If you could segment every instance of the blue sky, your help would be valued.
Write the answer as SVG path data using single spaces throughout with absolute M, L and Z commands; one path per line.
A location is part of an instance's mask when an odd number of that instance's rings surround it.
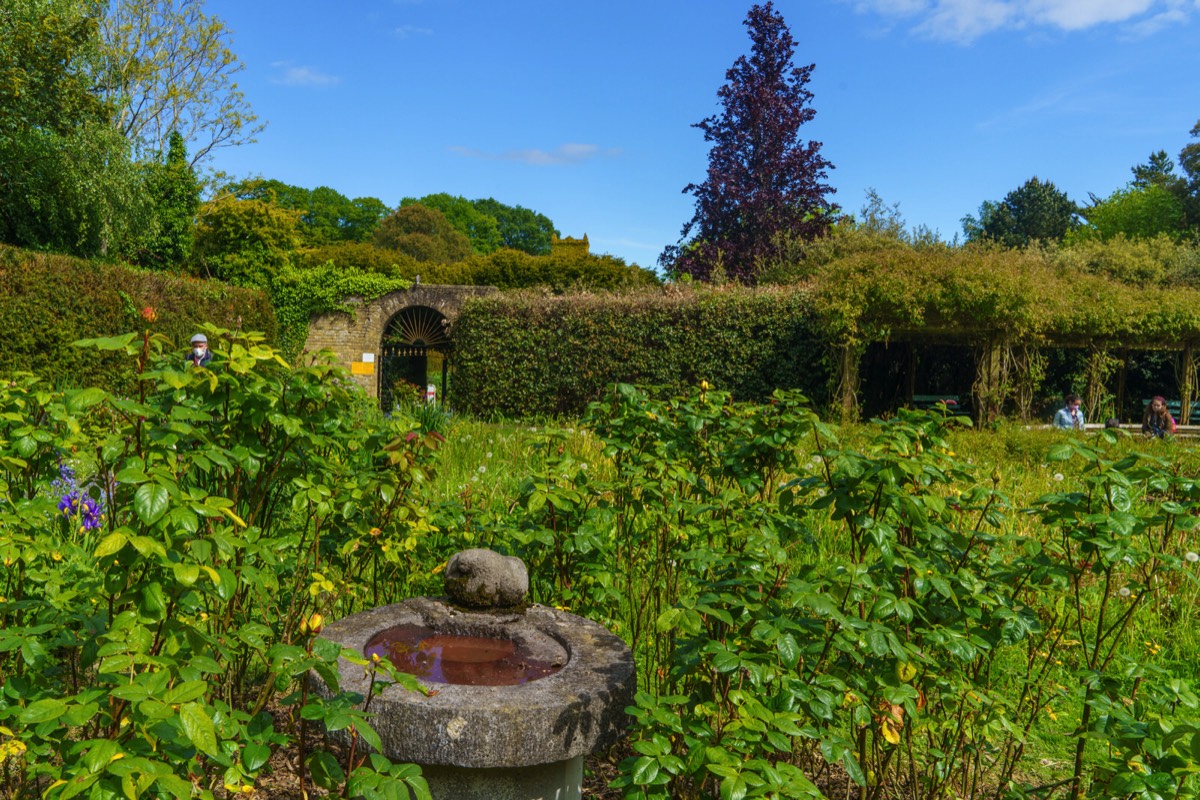
M 210 165 L 238 177 L 258 175 L 305 187 L 329 186 L 350 197 L 374 195 L 393 207 L 404 197 L 440 192 L 517 204 L 547 215 L 566 237 L 588 235 L 592 248 L 650 268 L 693 213 L 692 199 L 681 188 L 705 178 L 708 147 L 692 124 L 718 111 L 716 93 L 734 59 L 750 50 L 743 20 L 751 3 L 726 0 L 608 0 L 601 2 L 454 0 L 209 0 L 206 8 L 232 28 L 234 50 L 247 65 L 238 82 L 266 128 L 254 144 L 219 150 Z M 802 130 L 835 166 L 828 179 L 843 210 L 858 211 L 872 187 L 912 225 L 924 224 L 950 240 L 984 200 L 998 200 L 1033 176 L 1052 181 L 1077 201 L 1109 194 L 1130 180 L 1130 168 L 1161 148 L 1175 157 L 1200 116 L 1200 0 L 779 0 L 775 5 L 793 31 L 797 64 L 816 64 L 810 85 L 817 117 Z

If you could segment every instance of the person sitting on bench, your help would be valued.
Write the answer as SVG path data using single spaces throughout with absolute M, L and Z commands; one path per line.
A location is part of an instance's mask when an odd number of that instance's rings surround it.
M 1063 430 L 1070 430 L 1083 431 L 1085 427 L 1084 415 L 1080 408 L 1081 400 L 1077 394 L 1068 394 L 1064 399 L 1064 407 L 1058 410 L 1053 423 L 1056 428 Z
M 1142 427 L 1143 434 L 1156 438 L 1162 438 L 1168 433 L 1175 433 L 1177 424 L 1167 408 L 1165 399 L 1161 396 L 1155 396 L 1146 406 Z

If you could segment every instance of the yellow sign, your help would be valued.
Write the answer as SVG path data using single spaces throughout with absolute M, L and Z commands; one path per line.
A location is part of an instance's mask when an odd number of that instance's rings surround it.
M 373 375 L 375 372 L 375 364 L 367 362 L 351 362 L 351 373 L 357 375 Z

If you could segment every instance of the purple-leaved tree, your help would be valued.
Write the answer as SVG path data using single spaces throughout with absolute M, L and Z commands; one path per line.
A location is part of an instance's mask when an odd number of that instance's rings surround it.
M 671 277 L 689 275 L 698 280 L 710 280 L 716 270 L 745 283 L 753 283 L 762 265 L 773 255 L 775 237 L 783 232 L 809 241 L 826 233 L 836 210 L 826 197 L 835 191 L 824 181 L 833 165 L 820 155 L 821 142 L 801 140 L 800 127 L 816 115 L 809 105 L 813 95 L 805 88 L 815 64 L 797 68 L 793 62 L 795 42 L 782 16 L 768 3 L 752 6 L 745 21 L 752 43 L 751 54 L 739 57 L 726 74 L 727 83 L 717 92 L 723 111 L 695 124 L 712 144 L 706 180 L 701 184 L 690 184 L 682 191 L 696 196 L 695 216 L 683 226 L 679 243 L 665 249 L 658 262 Z

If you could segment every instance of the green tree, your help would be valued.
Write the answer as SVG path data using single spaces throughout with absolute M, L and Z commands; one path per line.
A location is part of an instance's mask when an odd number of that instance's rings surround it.
M 467 236 L 452 225 L 442 212 L 417 203 L 402 206 L 383 220 L 374 236 L 374 242 L 377 246 L 395 250 L 408 255 L 417 261 L 447 263 L 461 261 L 472 254 L 471 243 Z
M 146 156 L 166 151 L 171 133 L 178 131 L 192 145 L 191 164 L 203 163 L 214 148 L 252 142 L 262 128 L 234 78 L 245 67 L 231 49 L 231 33 L 223 21 L 204 12 L 204 0 L 116 0 L 100 20 L 104 56 L 97 77 L 104 97 L 113 104 L 119 129 L 133 143 L 136 154 Z M 84 6 L 93 0 L 77 0 Z
M 1132 184 L 1135 188 L 1143 188 L 1153 185 L 1159 185 L 1174 190 L 1182 183 L 1182 179 L 1174 171 L 1175 165 L 1164 149 L 1151 154 L 1146 163 L 1137 165 L 1131 169 L 1134 176 Z
M 500 246 L 534 255 L 549 255 L 552 240 L 559 236 L 559 232 L 548 217 L 521 206 L 509 206 L 490 198 L 472 200 L 474 207 L 481 212 L 494 218 L 497 222 L 500 238 Z
M 1184 203 L 1188 226 L 1200 236 L 1200 140 L 1188 144 L 1183 147 L 1179 155 L 1179 162 L 1185 176 L 1185 196 Z M 1200 121 L 1196 122 L 1190 132 L 1191 138 L 1200 139 Z
M 238 198 L 231 195 L 224 195 L 201 206 L 198 215 L 195 250 L 198 269 L 207 275 L 238 285 L 259 288 L 269 288 L 275 275 L 291 263 L 293 254 L 299 245 L 299 212 L 282 208 L 264 200 Z
M 1072 232 L 1068 238 L 1077 237 L 1087 238 L 1095 236 L 1105 240 L 1121 234 L 1129 238 L 1154 238 L 1162 233 L 1177 241 L 1185 232 L 1185 217 L 1182 199 L 1162 182 L 1149 182 L 1142 186 L 1131 185 L 1081 211 L 1088 224 Z
M 440 211 L 454 228 L 464 234 L 470 241 L 472 252 L 482 254 L 491 253 L 503 244 L 496 217 L 479 210 L 474 203 L 465 198 L 444 193 L 438 193 L 419 198 L 403 198 L 400 204 L 401 208 L 415 204 Z
M 722 272 L 745 282 L 753 282 L 766 261 L 777 255 L 774 244 L 781 230 L 809 240 L 826 234 L 834 211 L 827 196 L 835 191 L 824 182 L 832 164 L 821 155 L 821 142 L 802 140 L 801 127 L 816 117 L 807 85 L 815 65 L 794 66 L 795 42 L 782 16 L 768 3 L 752 6 L 744 22 L 752 42 L 750 57 L 740 56 L 726 74 L 727 83 L 718 90 L 722 111 L 696 124 L 711 145 L 705 182 L 686 186 L 683 191 L 696 197 L 694 217 L 682 227 L 680 243 L 665 250 L 658 261 L 669 273 L 707 280 Z
M 980 206 L 978 219 L 969 215 L 962 219 L 964 233 L 968 241 L 990 240 L 1011 248 L 1026 246 L 1034 241 L 1058 241 L 1078 225 L 1076 204 L 1050 181 L 1043 181 L 1035 176 L 1020 187 L 1010 192 L 999 203 L 986 201 Z
M 389 213 L 390 209 L 377 198 L 369 197 L 351 199 L 331 188 L 322 186 L 312 190 L 287 184 L 277 180 L 249 179 L 234 184 L 229 190 L 236 196 L 243 199 L 258 199 L 274 203 L 280 207 L 301 212 L 300 230 L 304 245 L 313 247 L 340 242 L 365 242 L 370 240 L 382 219 Z
M 175 132 L 170 137 L 165 162 L 150 164 L 148 168 L 147 190 L 154 208 L 154 223 L 130 256 L 135 263 L 152 267 L 180 267 L 189 261 L 193 249 L 196 214 L 200 204 L 201 184 L 187 157 L 186 144 L 181 134 Z
M 130 157 L 128 144 L 114 125 L 112 106 L 94 92 L 94 72 L 100 49 L 97 22 L 100 7 L 71 0 L 11 0 L 0 7 L 0 240 L 18 245 L 88 256 L 109 254 L 129 230 L 139 225 L 147 207 L 139 191 L 141 178 Z

